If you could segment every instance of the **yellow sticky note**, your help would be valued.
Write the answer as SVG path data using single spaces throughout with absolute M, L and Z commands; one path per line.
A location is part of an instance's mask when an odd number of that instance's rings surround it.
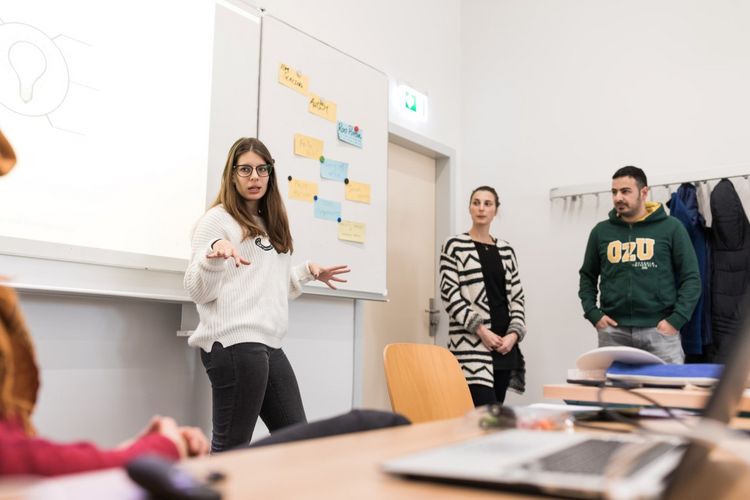
M 338 238 L 341 240 L 351 241 L 361 243 L 365 243 L 365 231 L 366 225 L 363 223 L 343 220 L 338 225 Z
M 323 155 L 323 151 L 324 141 L 300 134 L 295 134 L 294 139 L 294 153 L 297 155 L 317 160 Z
M 281 64 L 279 68 L 279 82 L 284 85 L 304 95 L 308 95 L 309 89 L 308 91 L 309 80 L 308 76 L 304 75 L 285 64 Z
M 336 122 L 337 104 L 331 101 L 325 101 L 315 94 L 311 93 L 309 96 L 309 106 L 308 108 L 309 112 L 333 122 Z
M 288 195 L 289 199 L 311 202 L 313 201 L 313 197 L 319 193 L 318 184 L 313 182 L 303 181 L 305 180 L 292 179 L 289 183 L 289 193 Z
M 369 204 L 371 199 L 371 189 L 370 184 L 349 181 L 346 185 L 345 192 L 345 197 L 347 200 L 360 202 Z

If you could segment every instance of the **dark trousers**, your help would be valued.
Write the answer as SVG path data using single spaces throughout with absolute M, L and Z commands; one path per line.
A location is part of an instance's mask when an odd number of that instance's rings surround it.
M 254 442 L 249 447 L 258 447 L 303 440 L 378 429 L 402 425 L 409 425 L 410 421 L 400 414 L 376 410 L 355 409 L 345 414 L 305 424 L 299 424 L 288 427 L 269 436 Z
M 505 399 L 510 380 L 511 370 L 502 370 L 494 369 L 494 387 L 490 387 L 477 384 L 469 384 L 470 393 L 475 407 L 491 404 L 499 403 L 503 403 Z
M 259 415 L 271 432 L 290 425 L 307 422 L 297 381 L 290 363 L 281 349 L 274 349 L 259 343 L 243 343 L 224 348 L 220 343 L 215 342 L 210 353 L 201 350 L 201 358 L 212 386 L 213 409 L 212 452 L 220 452 L 250 442 Z

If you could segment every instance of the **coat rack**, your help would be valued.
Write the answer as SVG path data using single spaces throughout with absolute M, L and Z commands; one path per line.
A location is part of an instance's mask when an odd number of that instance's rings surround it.
M 699 172 L 675 174 L 668 174 L 660 176 L 654 176 L 648 186 L 652 189 L 659 187 L 667 188 L 671 194 L 683 183 L 706 184 L 711 181 L 715 181 L 727 178 L 743 178 L 750 181 L 750 166 L 746 165 L 719 167 Z M 598 196 L 602 194 L 611 194 L 611 183 L 600 183 L 573 185 L 554 188 L 550 189 L 549 197 L 550 201 L 557 199 L 576 201 L 581 197 L 588 195 Z

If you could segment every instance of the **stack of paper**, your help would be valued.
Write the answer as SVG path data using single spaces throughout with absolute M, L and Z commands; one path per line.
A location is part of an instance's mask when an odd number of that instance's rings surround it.
M 606 381 L 608 368 L 616 361 L 638 365 L 651 364 L 666 364 L 663 360 L 648 352 L 636 348 L 620 346 L 609 346 L 595 349 L 582 354 L 576 359 L 576 368 L 568 370 L 567 382 L 572 383 L 577 383 L 589 385 L 600 385 Z
M 717 382 L 723 370 L 723 364 L 668 364 L 653 354 L 637 348 L 618 346 L 596 348 L 579 356 L 576 362 L 577 369 L 568 370 L 567 382 L 591 385 L 601 385 L 608 381 L 616 381 L 644 385 L 674 387 L 681 387 L 689 384 L 699 386 L 711 386 Z
M 615 361 L 606 372 L 607 379 L 647 385 L 666 386 L 684 386 L 689 384 L 700 386 L 711 386 L 718 382 L 724 367 L 722 364 L 634 364 Z

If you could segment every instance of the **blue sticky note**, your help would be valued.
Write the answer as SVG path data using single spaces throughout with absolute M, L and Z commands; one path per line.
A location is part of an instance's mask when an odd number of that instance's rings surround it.
M 347 177 L 349 163 L 327 159 L 325 159 L 321 166 L 320 174 L 322 178 L 339 181 L 344 181 Z
M 334 221 L 337 221 L 341 216 L 341 204 L 342 203 L 324 199 L 318 197 L 314 202 L 314 215 L 316 218 Z
M 337 123 L 337 133 L 338 139 L 342 141 L 357 147 L 362 148 L 362 133 L 361 129 L 355 130 L 355 126 L 339 121 Z

